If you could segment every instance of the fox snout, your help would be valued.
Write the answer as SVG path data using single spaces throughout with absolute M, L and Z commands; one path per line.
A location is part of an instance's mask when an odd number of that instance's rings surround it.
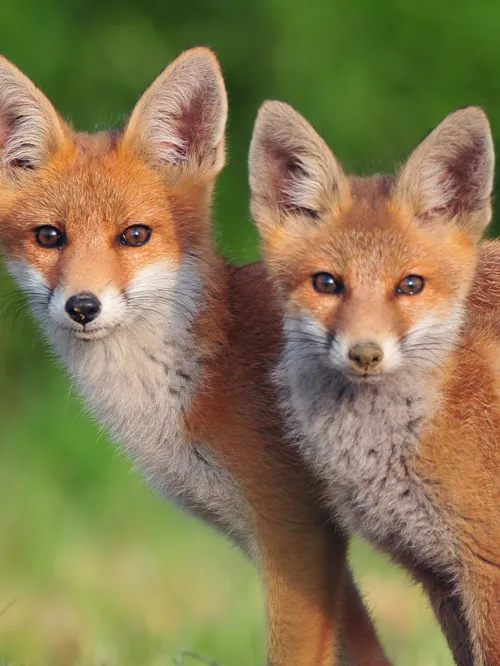
M 125 316 L 130 323 L 133 311 L 127 303 L 127 298 L 123 290 L 109 284 L 103 289 L 94 282 L 93 287 L 88 287 L 72 285 L 62 282 L 55 287 L 47 304 L 47 316 L 41 315 L 41 324 L 46 328 L 56 331 L 64 331 L 75 336 L 81 340 L 89 340 L 103 337 L 110 333 L 118 326 L 123 326 Z
M 89 292 L 83 292 L 72 296 L 66 301 L 65 310 L 72 320 L 80 324 L 84 325 L 96 319 L 99 315 L 101 311 L 101 304 L 97 296 Z
M 361 333 L 355 336 L 338 333 L 332 337 L 332 342 L 329 352 L 329 360 L 337 370 L 349 377 L 362 379 L 381 376 L 396 371 L 404 361 L 401 347 L 395 335 L 365 335 Z
M 348 356 L 351 368 L 357 372 L 367 374 L 376 370 L 383 360 L 384 354 L 383 350 L 377 343 L 371 342 L 361 342 L 352 346 L 348 352 Z

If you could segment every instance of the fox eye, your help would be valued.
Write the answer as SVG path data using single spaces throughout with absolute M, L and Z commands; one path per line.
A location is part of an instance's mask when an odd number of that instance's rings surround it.
M 123 245 L 138 247 L 145 244 L 149 241 L 152 232 L 151 228 L 145 225 L 134 225 L 127 228 L 120 236 L 120 243 Z
M 313 274 L 312 280 L 314 289 L 319 293 L 330 295 L 338 295 L 344 292 L 344 286 L 341 280 L 329 273 L 323 272 Z
M 38 227 L 34 230 L 36 242 L 41 246 L 45 248 L 59 248 L 65 244 L 66 240 L 65 234 L 57 228 L 51 225 L 43 225 Z
M 423 277 L 416 275 L 411 274 L 405 277 L 398 285 L 396 289 L 396 294 L 411 295 L 416 295 L 422 292 L 425 286 L 425 281 Z

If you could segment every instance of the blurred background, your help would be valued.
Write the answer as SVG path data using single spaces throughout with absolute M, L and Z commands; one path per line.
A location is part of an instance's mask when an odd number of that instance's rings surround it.
M 364 173 L 393 169 L 431 128 L 458 105 L 484 105 L 495 131 L 500 127 L 500 3 L 491 1 L 457 3 L 452 0 L 393 0 L 345 2 L 330 0 L 178 0 L 22 0 L 2 0 L 0 8 L 0 50 L 28 74 L 77 128 L 88 131 L 121 125 L 141 92 L 181 50 L 201 43 L 214 47 L 223 65 L 230 97 L 229 166 L 221 176 L 215 211 L 217 237 L 223 252 L 240 264 L 258 257 L 256 235 L 249 220 L 246 157 L 255 113 L 264 98 L 279 98 L 292 104 L 317 127 L 349 171 Z M 183 648 L 227 666 L 253 666 L 263 662 L 264 629 L 261 591 L 251 567 L 221 538 L 151 494 L 86 415 L 25 314 L 8 309 L 13 285 L 2 275 L 0 307 L 0 663 L 63 666 L 75 664 L 150 666 L 172 663 Z M 380 633 L 395 665 L 451 665 L 451 659 L 422 595 L 399 571 L 363 544 L 354 543 L 352 557 L 356 574 L 375 614 Z M 195 657 L 184 656 L 183 664 L 196 663 Z

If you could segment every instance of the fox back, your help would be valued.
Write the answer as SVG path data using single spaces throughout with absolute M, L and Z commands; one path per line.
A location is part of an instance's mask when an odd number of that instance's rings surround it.
M 454 112 L 433 131 L 413 153 L 397 177 L 348 178 L 326 145 L 304 119 L 286 105 L 272 102 L 263 106 L 255 128 L 250 157 L 253 214 L 262 234 L 265 257 L 284 304 L 285 349 L 275 370 L 290 428 L 305 459 L 320 479 L 328 484 L 327 501 L 332 512 L 350 530 L 358 531 L 407 567 L 426 584 L 459 663 L 493 663 L 500 638 L 488 624 L 497 614 L 490 600 L 472 600 L 468 591 L 487 587 L 480 562 L 485 558 L 495 561 L 494 547 L 484 530 L 499 536 L 492 512 L 484 522 L 483 504 L 494 512 L 500 498 L 495 481 L 500 470 L 499 437 L 500 398 L 496 390 L 500 377 L 498 332 L 491 323 L 498 323 L 500 308 L 493 291 L 476 293 L 488 280 L 499 283 L 482 254 L 499 252 L 499 247 L 481 250 L 477 279 L 478 242 L 491 217 L 494 152 L 488 123 L 483 111 L 472 107 Z M 450 604 L 441 618 L 438 605 Z M 490 466 L 483 464 L 488 451 Z M 470 465 L 470 454 L 479 462 Z

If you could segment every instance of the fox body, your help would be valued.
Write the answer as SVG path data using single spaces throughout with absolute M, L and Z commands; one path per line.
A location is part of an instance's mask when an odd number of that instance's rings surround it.
M 275 371 L 290 429 L 306 462 L 326 487 L 327 506 L 348 532 L 357 531 L 411 570 L 426 587 L 458 664 L 500 664 L 500 525 L 498 521 L 500 457 L 500 299 L 500 243 L 477 244 L 490 219 L 494 156 L 490 130 L 484 113 L 475 107 L 454 112 L 422 142 L 397 177 L 348 178 L 326 145 L 302 117 L 285 104 L 269 102 L 264 105 L 257 120 L 250 157 L 253 214 L 261 230 L 266 260 L 284 303 L 285 347 Z
M 269 373 L 282 345 L 279 309 L 263 265 L 235 269 L 218 256 L 211 237 L 210 206 L 214 180 L 224 163 L 224 135 L 227 101 L 222 77 L 215 57 L 207 49 L 195 49 L 180 56 L 144 93 L 122 133 L 74 134 L 47 100 L 25 76 L 4 59 L 0 64 L 0 152 L 2 160 L 0 196 L 0 232 L 9 270 L 27 295 L 40 327 L 98 420 L 126 450 L 154 488 L 231 536 L 258 564 L 264 580 L 269 620 L 269 662 L 276 665 L 334 664 L 340 624 L 345 621 L 345 648 L 357 663 L 385 663 L 385 659 L 367 615 L 346 572 L 345 540 L 326 525 L 313 485 L 284 436 Z

